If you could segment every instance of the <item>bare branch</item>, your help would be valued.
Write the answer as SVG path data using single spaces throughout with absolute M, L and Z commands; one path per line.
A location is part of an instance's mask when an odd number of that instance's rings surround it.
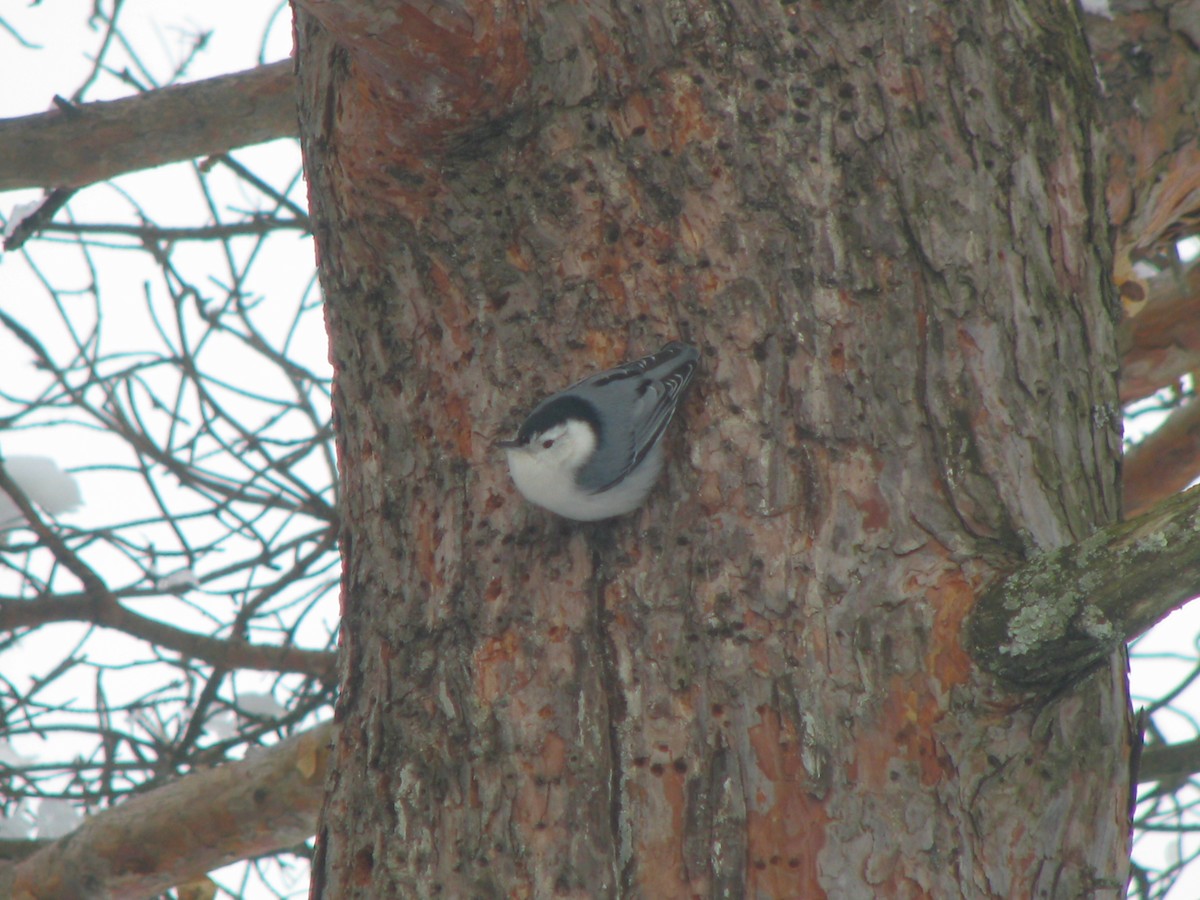
M 1125 511 L 1128 516 L 1136 516 L 1145 512 L 1154 504 L 1184 489 L 1200 475 L 1200 404 L 1193 400 L 1173 411 L 1162 425 L 1126 454 L 1123 466 L 1123 494 Z
M 187 631 L 137 614 L 123 607 L 111 592 L 102 587 L 98 595 L 88 594 L 45 597 L 34 600 L 0 599 L 0 632 L 60 622 L 90 622 L 113 629 L 209 664 L 228 668 L 301 673 L 325 680 L 333 679 L 336 656 L 332 652 L 251 643 L 234 639 L 220 639 Z
M 1200 739 L 1180 743 L 1145 747 L 1143 751 L 1137 775 L 1139 783 L 1184 779 L 1200 771 Z
M 295 135 L 297 130 L 291 59 L 242 72 L 159 90 L 126 99 L 58 109 L 42 114 L 0 121 L 0 190 L 35 187 L 77 187 L 109 179 L 121 174 Z
M 334 729 L 333 723 L 326 723 L 268 749 L 253 750 L 245 760 L 203 769 L 88 818 L 74 833 L 0 872 L 0 896 L 66 900 L 83 897 L 153 897 L 175 885 L 235 861 L 299 845 L 314 833 Z
M 176 241 L 193 240 L 218 241 L 241 235 L 258 235 L 287 230 L 307 231 L 310 226 L 306 219 L 254 218 L 243 222 L 192 227 L 176 228 L 147 225 L 134 225 L 115 223 L 52 223 L 39 228 L 41 233 L 124 235 L 136 237 L 144 241 Z

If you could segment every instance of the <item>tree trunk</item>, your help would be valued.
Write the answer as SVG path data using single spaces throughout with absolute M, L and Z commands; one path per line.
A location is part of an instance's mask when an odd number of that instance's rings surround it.
M 1118 516 L 1119 421 L 1110 265 L 1093 73 L 1073 5 L 1051 0 L 1022 4 L 623 3 L 372 5 L 301 0 L 297 19 L 302 126 L 336 373 L 335 405 L 345 502 L 341 727 L 315 867 L 313 896 L 775 896 L 1122 896 L 1127 869 L 1130 735 L 1124 656 L 1054 695 L 1009 693 L 971 664 L 960 626 L 984 587 L 1030 555 L 1079 540 Z M 524 504 L 492 446 L 546 393 L 678 337 L 702 348 L 702 370 L 668 438 L 668 471 L 642 511 L 608 523 L 573 525 Z

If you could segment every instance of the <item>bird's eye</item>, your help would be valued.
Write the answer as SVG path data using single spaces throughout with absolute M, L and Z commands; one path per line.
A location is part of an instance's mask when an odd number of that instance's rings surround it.
M 554 443 L 554 439 L 547 439 L 542 441 L 542 446 L 544 449 L 548 449 L 552 447 Z

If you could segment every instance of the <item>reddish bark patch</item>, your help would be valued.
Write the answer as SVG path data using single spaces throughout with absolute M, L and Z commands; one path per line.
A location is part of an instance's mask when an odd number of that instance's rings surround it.
M 934 610 L 934 625 L 927 657 L 927 669 L 936 677 L 943 691 L 967 682 L 974 667 L 962 644 L 963 623 L 976 598 L 974 590 L 958 572 L 947 572 L 939 582 L 928 592 L 928 599 Z
M 826 841 L 825 829 L 829 820 L 823 805 L 809 793 L 809 780 L 801 758 L 801 744 L 794 722 L 782 720 L 776 711 L 764 706 L 757 709 L 761 723 L 749 729 L 750 747 L 758 772 L 751 782 L 760 785 L 750 800 L 751 810 L 748 816 L 748 896 L 823 898 L 825 893 L 818 880 L 818 856 Z
M 476 696 L 482 704 L 491 705 L 502 695 L 510 693 L 516 686 L 513 682 L 515 677 L 513 662 L 519 650 L 519 638 L 513 630 L 507 630 L 483 642 L 474 658 L 475 686 Z

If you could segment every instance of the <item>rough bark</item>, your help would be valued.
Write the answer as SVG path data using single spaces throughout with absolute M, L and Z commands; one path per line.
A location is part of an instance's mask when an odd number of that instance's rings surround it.
M 320 802 L 334 726 L 326 724 L 238 761 L 191 774 L 86 819 L 76 831 L 12 866 L 0 868 L 0 896 L 17 900 L 104 900 L 108 898 L 147 898 L 234 861 L 294 847 L 311 837 Z
M 1117 517 L 1119 437 L 1112 297 L 1093 72 L 1073 6 L 1054 0 L 1023 5 L 696 3 L 387 5 L 308 1 L 297 18 L 302 125 L 336 373 L 335 412 L 345 497 L 341 730 L 315 865 L 313 896 L 1122 896 L 1128 851 L 1129 727 L 1123 654 L 1055 696 L 1009 694 L 970 664 L 960 626 L 981 587 L 1028 556 L 1080 540 Z M 616 522 L 574 527 L 521 504 L 491 446 L 546 391 L 678 336 L 701 346 L 706 362 L 668 447 L 673 461 L 646 509 Z
M 1200 1 L 1149 3 L 1139 0 L 1117 0 L 1111 4 L 1112 17 L 1088 16 L 1086 23 L 1088 41 L 1102 80 L 1104 95 L 1103 114 L 1112 140 L 1107 188 L 1110 216 L 1115 229 L 1117 280 L 1127 277 L 1130 261 L 1159 244 L 1193 231 L 1200 206 L 1200 94 L 1194 88 L 1200 78 Z
M 1077 681 L 1083 673 L 1110 659 L 1113 652 L 1200 593 L 1200 492 L 1199 488 L 1169 499 L 1142 517 L 1103 528 L 1080 542 L 1037 557 L 989 589 L 979 600 L 969 619 L 969 646 L 976 661 L 989 671 L 1024 688 L 1057 689 Z
M 1129 253 L 1155 245 L 1166 235 L 1187 231 L 1196 218 L 1195 161 L 1200 154 L 1200 101 L 1190 87 L 1200 76 L 1200 0 L 1179 0 L 1158 8 L 1139 2 L 1113 2 L 1111 17 L 1086 16 L 1085 30 L 1109 100 L 1101 109 L 1112 133 L 1109 193 L 1120 232 L 1121 266 L 1129 265 Z M 138 169 L 296 134 L 290 60 L 255 69 L 129 98 L 0 121 L 0 190 L 34 187 L 76 187 Z
M 159 90 L 126 99 L 62 107 L 48 113 L 0 121 L 0 190 L 34 187 L 52 188 L 79 187 L 136 171 L 296 134 L 293 68 L 291 59 L 250 70 Z

